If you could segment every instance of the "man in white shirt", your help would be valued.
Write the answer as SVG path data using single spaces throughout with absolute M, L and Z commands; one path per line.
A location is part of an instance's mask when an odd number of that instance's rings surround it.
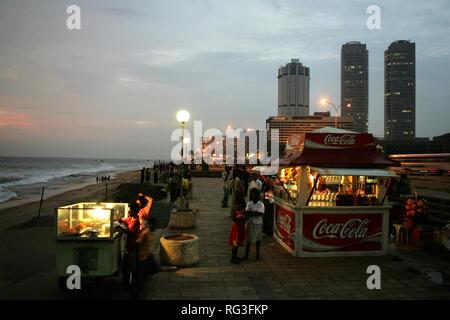
M 253 242 L 256 246 L 256 259 L 259 260 L 260 258 L 260 248 L 262 236 L 263 220 L 263 216 L 265 209 L 263 202 L 260 201 L 260 194 L 257 188 L 250 189 L 250 200 L 247 204 L 246 209 L 247 214 L 250 216 L 248 223 L 248 233 L 247 240 L 246 253 L 244 259 L 249 259 L 249 252 Z

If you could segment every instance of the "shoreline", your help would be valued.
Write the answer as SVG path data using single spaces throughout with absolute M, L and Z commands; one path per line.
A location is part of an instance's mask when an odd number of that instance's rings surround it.
M 41 212 L 41 217 L 50 216 L 54 214 L 55 208 L 72 203 L 88 201 L 104 201 L 105 197 L 105 188 L 104 184 L 98 183 L 89 184 L 80 187 L 80 185 L 72 185 L 69 191 L 66 189 L 56 194 L 48 195 L 42 203 Z M 5 208 L 0 205 L 0 216 L 2 220 L 1 229 L 6 229 L 37 217 L 40 199 L 31 202 L 28 198 L 25 203 L 16 202 Z M 123 183 L 138 182 L 139 174 L 138 170 L 132 170 L 119 173 L 108 183 L 108 198 L 113 195 L 119 185 Z
M 44 192 L 43 202 L 71 191 L 77 191 L 86 188 L 90 186 L 101 186 L 106 190 L 105 184 L 100 182 L 99 183 L 86 181 L 84 182 L 77 182 L 72 184 L 68 184 L 59 188 L 55 189 L 46 188 Z M 0 216 L 4 210 L 5 210 L 14 208 L 33 203 L 37 203 L 40 202 L 41 195 L 35 194 L 36 195 L 25 196 L 21 196 L 7 200 L 7 201 L 0 203 Z M 111 180 L 108 184 L 108 187 L 114 184 L 115 180 L 119 179 L 124 176 L 138 171 L 137 169 L 135 170 L 130 170 L 118 172 L 111 174 Z M 95 178 L 94 176 L 89 178 Z

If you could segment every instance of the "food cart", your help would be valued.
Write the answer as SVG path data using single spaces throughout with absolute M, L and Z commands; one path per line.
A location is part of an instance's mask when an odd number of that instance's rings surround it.
M 67 270 L 68 266 L 73 265 L 79 266 L 83 277 L 103 277 L 118 274 L 121 269 L 123 255 L 125 252 L 125 236 L 120 232 L 116 232 L 114 227 L 117 223 L 116 220 L 126 216 L 128 212 L 128 205 L 125 203 L 100 203 L 84 202 L 60 207 L 56 209 L 56 248 L 57 256 L 56 263 L 57 276 L 63 285 L 67 276 Z
M 383 157 L 377 149 L 372 134 L 362 134 L 330 128 L 323 129 L 290 137 L 284 154 L 280 159 L 280 168 L 274 192 L 275 205 L 274 214 L 274 238 L 287 250 L 295 256 L 302 257 L 381 255 L 387 254 L 389 227 L 389 206 L 385 200 L 390 178 L 396 175 L 388 168 L 399 164 Z

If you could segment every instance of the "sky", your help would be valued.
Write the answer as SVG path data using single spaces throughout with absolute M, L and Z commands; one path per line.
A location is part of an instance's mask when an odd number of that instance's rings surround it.
M 419 1 L 415 0 L 400 1 L 308 1 L 248 0 L 210 1 L 206 0 L 116 1 L 0 0 L 0 156 L 38 156 L 112 158 L 168 159 L 174 143 L 170 139 L 172 131 L 179 127 L 175 115 L 178 110 L 185 109 L 192 114 L 186 128 L 192 130 L 193 120 L 201 120 L 204 128 L 265 128 L 266 118 L 277 114 L 277 69 L 295 57 L 310 68 L 310 112 L 325 111 L 318 101 L 323 95 L 338 104 L 340 100 L 340 46 L 349 41 L 359 41 L 366 44 L 369 51 L 369 132 L 382 137 L 384 111 L 383 88 L 384 74 L 383 53 L 392 41 L 406 39 L 416 42 L 416 135 L 422 137 L 433 137 L 449 132 L 450 106 L 450 2 L 446 0 Z M 73 3 L 81 8 L 81 30 L 68 30 L 66 8 Z M 380 6 L 381 29 L 369 30 L 366 25 L 369 15 L 366 11 L 369 5 Z

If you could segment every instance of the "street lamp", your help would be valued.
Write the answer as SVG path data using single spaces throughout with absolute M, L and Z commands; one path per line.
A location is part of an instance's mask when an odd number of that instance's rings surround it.
M 177 112 L 176 117 L 178 121 L 181 125 L 182 132 L 181 137 L 181 143 L 182 141 L 181 148 L 181 166 L 180 175 L 181 187 L 180 198 L 181 198 L 183 191 L 183 171 L 184 143 L 184 132 L 185 124 L 189 119 L 190 116 L 187 110 L 181 110 Z
M 340 105 L 336 107 L 335 104 L 330 101 L 326 98 L 322 98 L 320 101 L 321 104 L 324 105 L 328 104 L 332 106 L 336 113 L 335 120 L 335 128 L 337 128 L 337 116 L 339 109 L 343 106 L 341 105 Z M 351 107 L 351 104 L 349 103 L 345 105 L 347 106 L 345 107 Z

